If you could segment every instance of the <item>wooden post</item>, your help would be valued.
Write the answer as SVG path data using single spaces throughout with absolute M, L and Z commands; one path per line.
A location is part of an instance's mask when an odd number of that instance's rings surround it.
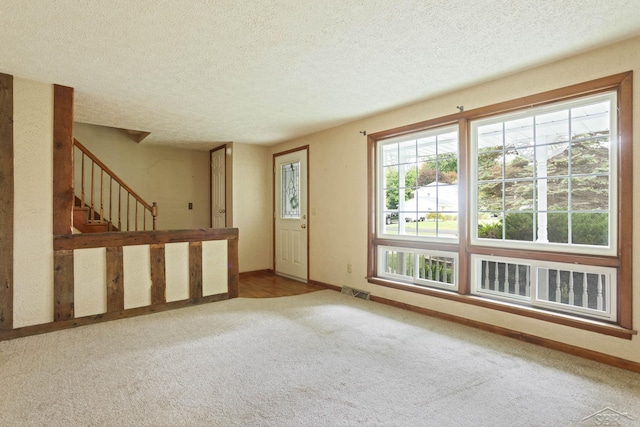
M 12 75 L 0 74 L 0 330 L 9 330 L 13 328 L 13 251 L 14 240 L 13 236 L 14 220 L 14 171 L 13 160 L 14 156 L 13 149 L 13 79 Z
M 189 242 L 189 262 L 190 292 L 189 290 L 190 299 L 202 298 L 203 293 L 202 280 L 202 242 Z
M 56 250 L 54 254 L 54 322 L 72 319 L 74 318 L 74 259 L 73 250 Z
M 53 154 L 53 235 L 72 234 L 72 221 L 74 198 L 73 181 L 73 106 L 74 92 L 72 88 L 54 85 L 54 120 L 53 139 L 54 145 Z
M 229 298 L 238 298 L 239 276 L 238 249 L 238 238 L 231 238 L 227 241 L 228 249 L 227 247 L 228 269 L 228 292 Z
M 165 244 L 152 244 L 150 247 L 150 253 L 151 277 L 152 285 L 151 294 L 152 304 L 161 304 L 166 302 L 166 282 L 165 259 Z
M 72 88 L 54 85 L 53 172 L 53 235 L 65 235 L 72 234 L 74 197 L 73 182 L 73 99 L 74 93 Z M 54 322 L 74 318 L 74 286 L 73 263 L 73 251 L 55 251 L 54 256 Z
M 111 312 L 124 310 L 124 298 L 123 265 L 123 251 L 122 247 L 106 247 L 106 271 L 107 275 L 106 279 L 107 283 L 107 312 Z

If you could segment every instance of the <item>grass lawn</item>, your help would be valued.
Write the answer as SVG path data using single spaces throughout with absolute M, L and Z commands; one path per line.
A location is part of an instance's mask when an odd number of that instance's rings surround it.
M 440 233 L 451 235 L 457 235 L 458 227 L 458 221 L 428 221 L 412 222 L 405 223 L 405 230 L 407 234 L 414 234 L 417 225 L 417 231 L 419 235 L 435 235 L 436 229 L 436 225 Z M 398 234 L 398 224 L 389 224 L 385 226 L 385 234 Z

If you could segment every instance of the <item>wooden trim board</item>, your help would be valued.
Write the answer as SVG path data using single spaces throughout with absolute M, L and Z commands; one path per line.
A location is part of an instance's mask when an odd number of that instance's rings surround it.
M 14 255 L 13 251 L 14 241 L 14 191 L 13 112 L 13 76 L 0 73 L 0 331 L 13 329 L 13 284 L 14 278 L 13 261 Z

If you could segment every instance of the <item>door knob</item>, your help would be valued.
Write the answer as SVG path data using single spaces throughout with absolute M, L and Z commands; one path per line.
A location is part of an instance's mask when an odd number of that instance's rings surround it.
M 225 209 L 219 209 L 219 213 L 225 213 L 226 212 Z
M 305 229 L 306 228 L 306 224 L 302 224 L 301 227 L 301 228 Z

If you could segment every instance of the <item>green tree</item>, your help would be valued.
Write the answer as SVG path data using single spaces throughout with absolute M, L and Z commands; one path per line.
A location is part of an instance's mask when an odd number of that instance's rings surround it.
M 458 159 L 455 153 L 445 153 L 440 155 L 435 159 L 429 160 L 421 164 L 418 172 L 417 183 L 418 186 L 425 186 L 435 182 L 452 184 L 457 182 L 458 176 Z
M 399 201 L 399 174 L 397 168 L 388 168 L 386 174 L 386 209 L 398 209 Z M 405 201 L 411 199 L 413 196 L 413 190 L 416 186 L 417 174 L 416 169 L 412 167 L 405 175 Z

